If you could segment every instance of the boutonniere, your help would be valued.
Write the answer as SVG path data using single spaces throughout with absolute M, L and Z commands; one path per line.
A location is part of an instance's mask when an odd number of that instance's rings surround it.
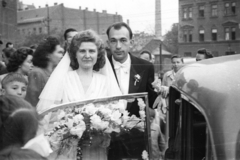
M 136 83 L 139 82 L 140 82 L 141 76 L 138 74 L 137 74 L 134 76 L 135 78 L 134 86 L 136 86 Z

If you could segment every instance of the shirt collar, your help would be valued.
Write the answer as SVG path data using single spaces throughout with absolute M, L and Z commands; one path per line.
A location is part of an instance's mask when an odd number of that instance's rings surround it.
M 125 66 L 128 66 L 129 69 L 131 65 L 131 59 L 129 55 L 130 54 L 127 54 L 127 58 L 125 62 L 121 63 L 117 61 L 116 61 L 113 57 L 112 55 L 112 60 L 114 67 L 116 64 L 120 64 L 119 63 Z

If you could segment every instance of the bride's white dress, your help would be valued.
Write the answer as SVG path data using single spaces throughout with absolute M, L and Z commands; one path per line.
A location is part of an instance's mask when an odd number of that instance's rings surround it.
M 62 101 L 63 103 L 75 101 L 79 100 L 83 100 L 97 98 L 105 97 L 110 95 L 107 82 L 107 78 L 105 76 L 95 72 L 93 74 L 92 80 L 89 87 L 86 92 L 84 90 L 78 74 L 76 71 L 69 71 L 66 75 L 63 85 Z M 91 146 L 83 146 L 82 149 L 82 154 L 83 160 L 106 160 L 107 158 L 107 152 L 106 147 L 103 146 L 104 142 L 105 143 L 103 138 L 96 135 L 94 135 L 92 140 L 93 142 Z M 75 160 L 76 158 L 76 154 L 77 146 L 75 145 L 72 149 L 72 151 L 70 151 L 66 154 L 64 155 L 60 155 L 57 159 L 65 160 L 68 159 Z M 49 157 L 53 157 L 51 159 L 55 157 L 56 157 L 56 153 L 54 153 Z M 107 141 L 106 138 L 105 141 Z
M 80 100 L 83 100 L 97 98 L 105 97 L 109 95 L 110 95 L 108 88 L 107 82 L 107 78 L 103 75 L 100 74 L 96 72 L 93 72 L 93 75 L 92 80 L 89 87 L 86 92 L 84 90 L 78 74 L 76 71 L 69 71 L 66 76 L 65 80 L 64 81 L 62 103 L 69 102 Z
M 40 96 L 40 100 L 37 106 L 37 110 L 41 113 L 42 111 L 47 110 L 51 108 L 52 104 L 56 104 L 70 102 L 74 101 L 92 99 L 99 98 L 109 96 L 121 95 L 122 94 L 119 88 L 110 63 L 106 57 L 106 63 L 104 67 L 98 72 L 93 72 L 93 77 L 89 87 L 85 93 L 81 81 L 77 72 L 71 70 L 70 65 L 70 61 L 69 56 L 70 55 L 66 54 L 56 68 L 49 79 L 45 87 Z M 92 139 L 93 142 L 91 146 L 86 146 L 82 147 L 82 154 L 83 160 L 107 160 L 107 144 L 110 143 L 108 138 L 96 135 Z M 57 151 L 53 152 L 48 159 L 69 160 L 76 160 L 77 148 L 77 144 L 66 154 L 64 154 L 57 157 Z

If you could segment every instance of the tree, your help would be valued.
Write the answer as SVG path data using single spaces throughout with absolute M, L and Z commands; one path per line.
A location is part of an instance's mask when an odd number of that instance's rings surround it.
M 177 54 L 178 54 L 178 23 L 174 23 L 176 24 L 173 24 L 171 30 L 167 32 L 164 36 L 163 44 L 164 43 L 166 47 L 166 50 L 170 52 L 170 53 Z

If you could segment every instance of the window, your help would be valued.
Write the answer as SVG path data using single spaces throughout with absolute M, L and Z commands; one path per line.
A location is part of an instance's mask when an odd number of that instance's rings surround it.
M 184 7 L 183 10 L 183 19 L 192 19 L 193 15 L 192 10 L 193 12 L 193 8 L 191 7 Z
M 188 17 L 191 18 L 192 18 L 192 8 L 191 6 L 188 10 Z
M 234 27 L 226 27 L 225 30 L 225 40 L 236 40 L 236 28 Z
M 235 16 L 236 12 L 236 3 L 234 2 L 232 2 L 231 9 L 232 14 L 234 14 Z
M 230 32 L 229 28 L 225 28 L 225 40 L 230 40 Z
M 184 55 L 184 57 L 192 57 L 192 53 L 190 52 L 185 52 Z
M 184 35 L 183 38 L 184 42 L 187 42 L 187 33 L 188 35 L 187 31 L 184 31 Z
M 211 10 L 211 15 L 212 17 L 216 17 L 218 13 L 217 12 L 217 5 L 215 4 L 210 7 L 212 7 Z
M 217 41 L 217 29 L 212 29 L 212 41 Z
M 225 7 L 224 11 L 225 15 L 229 15 L 229 3 L 225 3 Z
M 236 40 L 236 28 L 232 28 L 231 33 L 231 40 Z
M 199 31 L 199 41 L 202 42 L 204 41 L 204 35 L 205 31 L 202 29 L 200 30 Z
M 206 120 L 203 114 L 193 105 L 195 103 L 190 103 L 189 100 L 185 100 L 184 98 L 177 98 L 180 94 L 176 89 L 171 89 L 170 96 L 170 101 L 176 102 L 176 100 L 181 101 L 180 104 L 173 103 L 169 104 L 169 116 L 172 118 L 169 118 L 169 138 L 172 141 L 168 141 L 169 143 L 169 147 L 168 149 L 169 153 L 175 153 L 175 155 L 181 155 L 181 159 L 186 160 L 191 160 L 189 159 L 198 160 L 213 160 L 213 155 L 211 147 L 211 139 L 210 134 Z M 167 154 L 165 159 L 171 159 L 172 154 Z M 177 156 L 173 157 L 178 160 Z
M 186 29 L 184 30 L 183 31 L 183 42 L 192 42 L 192 33 L 193 33 L 191 29 Z
M 39 31 L 40 35 L 42 32 L 42 28 L 40 26 Z
M 22 33 L 25 34 L 25 29 L 22 29 Z
M 192 42 L 192 31 L 189 31 L 189 42 Z
M 200 6 L 199 9 L 199 17 L 204 17 L 204 6 Z
M 35 35 L 36 31 L 36 28 L 33 28 L 33 32 Z
M 183 19 L 187 19 L 188 18 L 187 15 L 187 8 L 184 8 L 183 11 Z

